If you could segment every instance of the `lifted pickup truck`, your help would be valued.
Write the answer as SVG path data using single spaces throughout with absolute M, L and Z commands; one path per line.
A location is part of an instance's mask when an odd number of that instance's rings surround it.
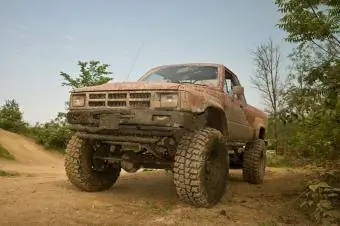
M 266 133 L 267 117 L 265 113 L 247 103 L 244 94 L 244 90 L 235 74 L 223 65 L 213 64 L 192 63 L 161 66 L 151 69 L 136 82 L 107 83 L 102 85 L 80 88 L 72 91 L 67 119 L 75 133 L 68 143 L 65 160 L 65 169 L 70 182 L 80 190 L 90 192 L 102 191 L 110 188 L 117 180 L 122 169 L 132 173 L 142 168 L 165 169 L 172 171 L 174 182 L 179 199 L 186 203 L 200 207 L 211 207 L 221 199 L 225 191 L 230 167 L 242 168 L 244 181 L 255 184 L 262 183 L 266 165 Z

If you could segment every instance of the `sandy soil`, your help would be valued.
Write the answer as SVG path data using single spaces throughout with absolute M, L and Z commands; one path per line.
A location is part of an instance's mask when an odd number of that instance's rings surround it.
M 0 177 L 0 225 L 270 225 L 274 222 L 278 225 L 313 225 L 291 207 L 301 188 L 301 184 L 305 176 L 305 172 L 295 170 L 268 168 L 265 182 L 261 185 L 252 185 L 242 182 L 240 170 L 232 171 L 227 193 L 220 204 L 210 209 L 200 209 L 183 204 L 177 199 L 172 180 L 172 175 L 163 171 L 143 171 L 133 174 L 123 173 L 116 184 L 108 191 L 97 193 L 87 193 L 78 191 L 68 181 L 64 173 L 62 156 L 45 150 L 30 139 L 15 134 L 0 130 L 0 144 L 7 149 L 16 157 L 17 161 L 0 161 L 0 169 L 5 170 L 19 172 L 20 176 L 10 177 Z

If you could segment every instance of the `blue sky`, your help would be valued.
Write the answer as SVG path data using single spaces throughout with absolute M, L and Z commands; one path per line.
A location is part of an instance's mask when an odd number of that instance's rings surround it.
M 280 18 L 273 1 L 244 0 L 240 1 L 212 0 L 160 1 L 155 0 L 131 1 L 102 0 L 92 1 L 87 0 L 55 1 L 33 0 L 29 1 L 11 0 L 0 0 L 0 104 L 4 103 L 6 99 L 15 98 L 23 110 L 25 119 L 32 123 L 38 121 L 43 122 L 55 117 L 58 111 L 63 111 L 69 94 L 68 88 L 60 86 L 62 81 L 59 72 L 77 73 L 79 69 L 77 65 L 77 60 L 98 60 L 111 65 L 110 69 L 114 74 L 115 81 L 125 80 L 140 46 L 144 44 L 129 80 L 135 80 L 152 67 L 163 64 L 190 62 L 214 62 L 224 64 L 237 74 L 245 88 L 247 102 L 263 109 L 259 95 L 249 82 L 249 77 L 254 71 L 250 50 L 271 37 L 275 43 L 280 44 L 284 57 L 290 53 L 292 47 L 283 41 L 285 34 L 274 26 Z

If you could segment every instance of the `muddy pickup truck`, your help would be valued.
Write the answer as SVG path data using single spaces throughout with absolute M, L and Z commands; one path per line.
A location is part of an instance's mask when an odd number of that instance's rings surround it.
M 224 65 L 195 63 L 197 64 L 179 64 L 162 66 L 153 68 L 135 82 L 107 83 L 102 85 L 80 88 L 71 92 L 69 110 L 66 116 L 74 133 L 67 146 L 65 161 L 65 170 L 70 182 L 80 190 L 90 192 L 102 191 L 108 189 L 117 181 L 122 169 L 127 172 L 133 173 L 142 168 L 161 169 L 171 170 L 178 197 L 184 202 L 199 207 L 210 207 L 217 204 L 224 194 L 231 167 L 242 169 L 244 181 L 254 184 L 262 183 L 266 165 L 266 135 L 267 117 L 265 113 L 247 103 L 243 88 L 235 74 Z

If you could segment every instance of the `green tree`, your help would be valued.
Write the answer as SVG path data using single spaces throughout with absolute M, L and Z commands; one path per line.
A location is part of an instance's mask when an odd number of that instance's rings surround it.
M 19 132 L 20 131 L 25 127 L 25 123 L 23 121 L 23 115 L 20 109 L 18 102 L 14 99 L 8 99 L 10 100 L 6 100 L 5 104 L 0 108 L 0 128 L 1 128 L 15 132 Z
M 47 148 L 53 148 L 58 149 L 63 151 L 66 146 L 69 139 L 71 135 L 71 132 L 69 126 L 66 121 L 65 116 L 61 114 L 57 114 L 59 115 L 54 119 L 42 124 L 37 123 L 35 126 L 30 129 L 30 131 L 32 135 L 39 143 L 43 145 Z
M 30 130 L 32 135 L 37 139 L 39 143 L 43 144 L 46 148 L 55 148 L 63 150 L 66 146 L 69 139 L 72 133 L 67 122 L 66 118 L 66 114 L 63 112 L 59 112 L 57 117 L 54 119 L 42 124 L 37 124 Z M 98 61 L 91 60 L 87 62 L 85 61 L 79 61 L 78 64 L 80 67 L 80 74 L 71 76 L 70 74 L 64 72 L 60 72 L 60 75 L 63 79 L 62 85 L 71 88 L 71 89 L 103 84 L 108 82 L 113 79 L 108 76 L 112 74 L 112 72 L 108 71 L 109 65 L 107 64 L 103 64 Z
M 340 40 L 339 33 L 340 35 L 340 1 L 336 0 L 276 0 L 275 2 L 279 10 L 283 15 L 278 26 L 279 27 L 288 33 L 287 41 L 297 43 L 301 46 L 311 43 L 323 51 L 332 54 L 339 54 Z
M 286 121 L 295 126 L 295 130 L 291 134 L 291 142 L 295 146 L 305 150 L 315 157 L 320 158 L 326 156 L 334 156 L 340 150 L 339 143 L 339 109 L 340 65 L 340 1 L 334 0 L 276 0 L 275 2 L 282 15 L 278 26 L 288 33 L 287 41 L 298 45 L 291 56 L 293 63 L 293 69 L 291 77 L 292 83 L 287 93 L 286 99 L 287 103 L 287 107 L 281 116 Z
M 324 103 L 326 107 L 334 109 L 337 103 L 340 81 L 340 53 L 340 1 L 336 0 L 275 0 L 276 4 L 283 15 L 278 25 L 282 29 L 288 33 L 287 41 L 297 43 L 299 47 L 293 55 L 298 56 L 304 56 L 305 60 L 309 55 L 309 67 L 306 74 L 300 78 L 304 82 L 311 87 L 318 85 L 320 90 L 325 97 Z
M 64 79 L 63 86 L 67 86 L 71 88 L 78 88 L 103 84 L 108 82 L 113 79 L 107 75 L 112 75 L 112 72 L 108 71 L 108 69 L 110 65 L 108 64 L 103 64 L 99 62 L 101 61 L 92 60 L 87 62 L 85 61 L 78 61 L 78 65 L 80 66 L 80 74 L 76 75 L 77 76 L 72 76 L 69 74 L 64 72 L 60 72 L 60 76 Z

